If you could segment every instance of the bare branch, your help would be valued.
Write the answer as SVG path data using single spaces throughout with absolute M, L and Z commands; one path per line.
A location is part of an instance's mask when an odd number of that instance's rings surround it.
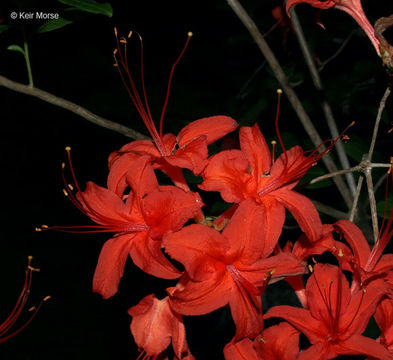
M 245 26 L 249 32 L 266 59 L 292 105 L 303 126 L 315 147 L 319 146 L 322 142 L 322 141 L 318 133 L 311 120 L 305 111 L 300 101 L 292 87 L 291 87 L 285 74 L 276 58 L 254 22 L 237 0 L 227 0 L 229 5 Z M 341 177 L 335 177 L 333 180 L 342 196 L 348 207 L 352 206 L 352 197 L 345 183 Z M 330 156 L 324 156 L 322 159 L 329 172 L 334 172 L 338 170 Z M 319 151 L 323 151 L 325 147 L 321 146 Z
M 349 220 L 353 222 L 355 218 L 356 214 L 357 207 L 360 196 L 360 194 L 364 178 L 363 176 L 360 176 L 358 182 L 356 191 L 353 203 L 349 217 Z
M 319 212 L 323 213 L 337 219 L 346 219 L 348 218 L 348 214 L 344 212 L 338 210 L 334 208 L 322 203 L 315 200 L 312 200 L 313 203 Z
M 148 137 L 132 129 L 120 124 L 101 117 L 76 104 L 62 98 L 58 97 L 40 89 L 26 85 L 10 80 L 5 77 L 0 75 L 0 86 L 2 86 L 15 91 L 21 93 L 35 97 L 53 105 L 60 107 L 74 113 L 91 122 L 102 127 L 115 131 L 133 139 L 148 139 Z
M 299 20 L 294 7 L 290 9 L 292 23 L 294 27 L 297 38 L 304 57 L 312 78 L 314 85 L 319 91 L 323 91 L 323 85 L 316 66 L 310 51 L 306 40 Z M 337 138 L 339 134 L 336 122 L 333 115 L 333 112 L 328 102 L 325 97 L 322 101 L 322 109 L 332 137 Z M 342 143 L 343 142 L 338 141 L 335 146 L 339 160 L 343 169 L 350 169 L 350 164 L 348 158 Z M 350 190 L 351 190 L 352 195 L 355 195 L 356 187 L 354 178 L 352 172 L 344 172 L 345 176 Z
M 378 132 L 379 125 L 382 115 L 382 113 L 385 107 L 386 101 L 391 91 L 389 86 L 388 86 L 380 102 L 376 120 L 375 122 L 373 134 L 367 158 L 370 162 L 371 161 L 375 145 Z
M 378 228 L 378 221 L 376 203 L 373 187 L 373 182 L 371 173 L 371 169 L 367 169 L 365 172 L 366 181 L 368 192 L 369 197 L 371 214 L 372 224 L 373 230 L 374 242 L 376 242 L 378 238 L 379 229 Z

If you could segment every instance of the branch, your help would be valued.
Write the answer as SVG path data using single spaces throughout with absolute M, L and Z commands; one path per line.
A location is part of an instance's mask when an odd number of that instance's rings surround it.
M 246 27 L 269 64 L 277 79 L 281 85 L 308 135 L 316 148 L 323 142 L 312 122 L 305 111 L 301 103 L 293 89 L 290 85 L 286 76 L 272 51 L 255 24 L 237 0 L 227 0 L 228 4 Z M 348 207 L 350 207 L 352 203 L 352 197 L 345 183 L 341 177 L 334 177 L 334 181 L 337 187 Z M 337 168 L 330 156 L 324 156 L 322 159 L 326 166 L 329 172 L 333 172 L 337 171 Z M 325 147 L 321 146 L 319 151 L 323 151 Z
M 299 20 L 294 7 L 290 9 L 291 18 L 299 44 L 312 78 L 315 88 L 321 92 L 323 92 L 322 82 L 317 69 L 306 40 Z M 332 137 L 336 138 L 340 135 L 330 105 L 324 96 L 322 103 L 322 109 Z M 342 143 L 343 142 L 338 141 L 335 146 L 339 160 L 343 169 L 350 169 L 350 163 Z M 345 175 L 346 179 L 353 196 L 356 190 L 355 180 L 353 176 L 352 172 L 346 172 Z
M 389 86 L 388 86 L 380 102 L 376 120 L 375 122 L 373 134 L 367 158 L 370 162 L 371 161 L 376 141 L 379 125 L 382 115 L 382 113 L 385 107 L 386 101 L 391 91 Z
M 348 214 L 344 212 L 338 210 L 334 208 L 322 203 L 315 200 L 312 200 L 313 203 L 319 212 L 325 213 L 325 214 L 337 219 L 346 219 L 348 218 Z
M 91 122 L 102 127 L 115 131 L 133 139 L 149 139 L 146 136 L 132 129 L 120 124 L 101 117 L 76 104 L 62 98 L 58 97 L 40 89 L 26 85 L 10 80 L 5 77 L 0 75 L 0 86 L 2 86 L 15 91 L 21 93 L 35 97 L 53 105 L 60 107 L 74 113 Z

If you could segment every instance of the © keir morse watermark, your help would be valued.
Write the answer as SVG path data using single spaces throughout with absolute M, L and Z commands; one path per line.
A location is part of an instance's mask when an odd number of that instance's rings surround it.
M 59 19 L 59 14 L 55 12 L 37 11 L 15 11 L 10 13 L 10 18 L 14 20 L 18 19 L 19 20 L 52 20 Z

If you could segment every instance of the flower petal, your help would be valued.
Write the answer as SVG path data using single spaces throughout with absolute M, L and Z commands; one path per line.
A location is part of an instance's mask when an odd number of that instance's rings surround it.
M 262 134 L 256 123 L 253 127 L 242 127 L 239 132 L 239 138 L 241 149 L 250 163 L 254 176 L 257 177 L 270 173 L 271 161 L 271 156 L 270 151 Z
M 210 144 L 232 131 L 236 129 L 238 125 L 236 121 L 230 117 L 226 116 L 213 116 L 211 117 L 203 118 L 192 122 L 183 128 L 180 132 L 178 136 L 178 143 L 180 148 L 190 143 L 197 138 L 203 135 L 206 136 L 207 144 Z
M 291 190 L 280 189 L 271 194 L 274 196 L 288 209 L 295 218 L 302 230 L 308 237 L 312 241 L 317 241 L 322 235 L 322 224 L 318 213 L 315 207 L 311 201 L 306 197 L 296 192 Z
M 128 234 L 115 237 L 105 242 L 100 254 L 93 278 L 93 291 L 101 294 L 104 299 L 106 299 L 114 295 L 117 291 L 120 280 L 123 275 L 125 263 L 128 255 L 133 243 L 134 238 L 138 235 L 135 234 Z
M 249 163 L 242 152 L 238 150 L 229 150 L 227 151 L 223 151 L 211 157 L 207 166 L 202 174 L 204 181 L 199 187 L 204 190 L 209 191 L 219 191 L 222 197 L 225 201 L 230 203 L 235 202 L 237 203 L 245 199 L 248 191 L 252 191 L 252 186 L 255 193 L 256 189 L 256 183 L 248 171 L 249 167 Z

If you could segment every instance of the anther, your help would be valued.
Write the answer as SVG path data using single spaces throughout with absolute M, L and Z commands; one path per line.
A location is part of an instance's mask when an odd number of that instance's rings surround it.
M 118 34 L 117 29 L 118 28 L 114 27 L 114 33 L 117 38 L 117 36 Z
M 188 32 L 187 35 L 188 37 L 192 37 L 193 35 L 193 33 L 192 32 Z
M 282 89 L 278 88 L 280 89 L 277 89 L 277 94 L 282 94 L 283 90 L 282 92 Z
M 338 252 L 338 255 L 339 257 L 343 257 L 343 252 L 341 248 L 340 248 Z
M 66 146 L 65 149 L 67 152 L 71 151 L 71 147 L 70 146 Z
M 313 267 L 310 265 L 308 265 L 308 270 L 309 268 L 310 273 L 313 273 Z
M 43 300 L 44 302 L 52 298 L 50 297 L 52 296 L 46 296 Z
M 63 194 L 68 197 L 69 196 L 68 192 L 64 189 L 61 190 L 63 190 Z
M 68 184 L 68 187 L 71 191 L 74 190 L 73 185 L 72 184 Z
M 133 33 L 133 31 L 131 30 L 128 35 L 127 38 L 131 38 L 131 37 Z
M 118 51 L 118 50 L 116 47 L 113 52 L 113 55 L 116 55 Z

